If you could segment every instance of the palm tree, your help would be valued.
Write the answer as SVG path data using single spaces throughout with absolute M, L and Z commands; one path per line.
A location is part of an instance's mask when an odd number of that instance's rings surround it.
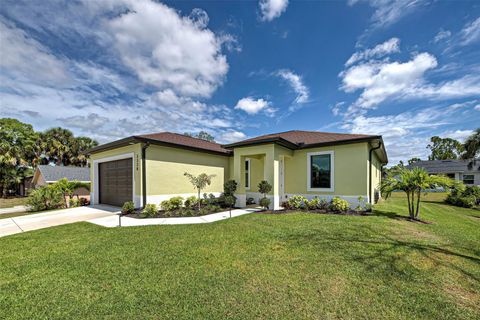
M 194 187 L 198 192 L 198 208 L 200 211 L 201 205 L 201 200 L 200 196 L 201 192 L 206 186 L 211 184 L 211 181 L 214 176 L 215 178 L 215 175 L 208 175 L 204 173 L 199 174 L 201 175 L 195 176 L 189 173 L 185 172 L 183 176 L 186 176 Z
M 387 199 L 393 191 L 404 191 L 407 195 L 407 200 L 410 220 L 418 220 L 420 205 L 420 199 L 422 190 L 435 188 L 436 187 L 448 187 L 452 186 L 454 182 L 449 178 L 445 176 L 429 175 L 427 171 L 422 168 L 416 167 L 411 170 L 404 168 L 399 169 L 385 179 L 382 180 L 380 187 L 381 192 Z
M 464 159 L 472 159 L 476 157 L 480 152 L 480 128 L 477 128 L 472 135 L 469 136 L 466 140 L 464 144 L 465 151 L 462 155 L 463 160 Z
M 66 165 L 70 162 L 72 140 L 74 139 L 73 133 L 69 130 L 58 127 L 47 130 L 44 133 L 44 139 L 46 144 L 45 153 L 48 158 L 49 162 L 54 161 L 56 165 Z
M 77 137 L 72 140 L 71 153 L 71 158 L 70 160 L 73 165 L 82 167 L 86 166 L 87 162 L 87 155 L 84 153 L 88 150 L 98 145 L 97 141 L 87 137 Z

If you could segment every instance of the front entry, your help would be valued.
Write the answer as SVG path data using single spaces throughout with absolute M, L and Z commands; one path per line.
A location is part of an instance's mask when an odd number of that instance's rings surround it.
M 133 188 L 132 183 L 132 158 L 100 163 L 98 167 L 99 173 L 99 204 L 106 204 L 116 206 L 122 206 L 125 202 L 132 201 Z

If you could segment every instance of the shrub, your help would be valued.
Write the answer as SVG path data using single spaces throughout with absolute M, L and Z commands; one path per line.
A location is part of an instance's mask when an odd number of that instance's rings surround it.
M 317 197 L 315 197 L 315 198 L 311 200 L 306 202 L 307 207 L 309 210 L 313 210 L 320 209 L 320 199 Z
M 192 209 L 198 205 L 198 198 L 194 196 L 191 196 L 187 198 L 184 203 L 184 206 L 189 209 Z
M 471 208 L 478 204 L 480 200 L 480 188 L 476 186 L 466 186 L 462 184 L 456 184 L 452 189 L 445 201 L 450 204 L 461 207 Z
M 290 210 L 291 208 L 288 202 L 289 201 L 284 201 L 281 203 L 281 207 L 282 207 L 287 210 Z
M 330 205 L 330 210 L 334 211 L 335 212 L 343 212 L 348 210 L 350 206 L 349 205 L 348 201 L 345 200 L 338 197 L 334 197 L 331 202 Z
M 80 201 L 78 199 L 74 198 L 70 198 L 69 201 L 69 207 L 73 208 L 74 207 L 79 207 L 80 205 Z
M 133 201 L 128 201 L 123 204 L 121 212 L 123 213 L 121 214 L 130 214 L 134 213 L 135 209 L 135 207 Z
M 162 209 L 168 212 L 177 210 L 181 208 L 183 203 L 183 198 L 180 196 L 176 196 L 178 197 L 173 197 L 167 200 L 162 201 L 161 204 Z
M 288 200 L 289 207 L 292 209 L 302 209 L 306 208 L 308 204 L 308 200 L 303 196 L 297 195 L 291 196 Z
M 65 206 L 63 194 L 58 188 L 52 187 L 51 185 L 48 185 L 32 190 L 27 200 L 27 204 L 29 207 L 29 211 L 38 211 L 54 209 L 61 208 Z
M 248 205 L 255 204 L 255 202 L 254 198 L 250 197 L 246 200 L 246 204 Z
M 260 206 L 261 206 L 266 209 L 269 209 L 269 206 L 271 202 L 269 198 L 265 197 L 263 198 L 261 198 L 259 202 Z
M 219 204 L 225 207 L 227 207 L 231 209 L 235 204 L 237 199 L 234 195 L 237 189 L 237 182 L 234 180 L 230 180 L 224 183 L 224 191 L 219 200 Z
M 258 188 L 259 192 L 263 194 L 264 198 L 266 197 L 266 193 L 267 195 L 272 189 L 272 187 L 267 181 L 263 180 L 258 184 Z
M 146 217 L 154 217 L 157 213 L 158 212 L 157 207 L 155 204 L 147 204 L 143 210 L 142 211 L 142 215 Z
M 90 204 L 90 201 L 88 199 L 84 198 L 80 198 L 80 205 L 82 206 L 86 206 Z

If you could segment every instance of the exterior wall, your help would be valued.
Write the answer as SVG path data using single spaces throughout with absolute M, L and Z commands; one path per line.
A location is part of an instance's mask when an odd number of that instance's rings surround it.
M 152 145 L 146 149 L 147 203 L 152 203 L 159 204 L 164 200 L 168 199 L 175 196 L 181 196 L 185 198 L 192 195 L 197 196 L 197 192 L 184 174 L 186 172 L 195 175 L 203 173 L 215 175 L 211 184 L 204 189 L 201 193 L 212 193 L 218 196 L 223 190 L 223 183 L 229 179 L 229 167 L 230 157 L 202 152 L 191 151 L 182 149 Z
M 98 188 L 98 164 L 107 161 L 118 160 L 121 158 L 133 158 L 133 200 L 136 207 L 141 207 L 142 205 L 141 189 L 142 183 L 142 172 L 141 149 L 141 144 L 137 142 L 137 144 L 121 147 L 92 154 L 90 157 L 90 171 L 91 185 L 90 196 L 92 205 L 99 203 Z
M 285 194 L 282 201 L 293 195 L 302 195 L 310 199 L 316 196 L 323 198 L 330 199 L 335 196 L 341 197 L 356 205 L 358 196 L 363 196 L 366 200 L 368 196 L 368 142 L 361 143 L 338 145 L 324 147 L 295 150 L 292 157 L 285 157 Z M 323 152 L 328 151 L 333 152 L 334 184 L 333 191 L 309 191 L 307 185 L 307 154 L 313 152 Z

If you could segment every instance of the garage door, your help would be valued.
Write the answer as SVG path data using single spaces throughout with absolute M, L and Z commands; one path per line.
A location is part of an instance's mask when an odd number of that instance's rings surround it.
M 99 176 L 100 178 L 99 183 L 100 203 L 117 206 L 121 206 L 128 201 L 132 201 L 132 158 L 100 163 L 99 166 Z

